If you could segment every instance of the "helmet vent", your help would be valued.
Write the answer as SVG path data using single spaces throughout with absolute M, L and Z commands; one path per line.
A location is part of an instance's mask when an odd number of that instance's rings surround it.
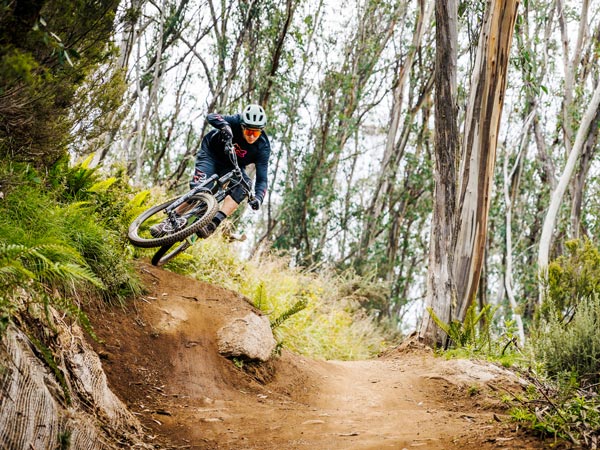
M 263 128 L 266 124 L 267 120 L 265 111 L 260 105 L 254 104 L 249 104 L 244 110 L 242 114 L 242 119 L 243 125 L 248 127 Z

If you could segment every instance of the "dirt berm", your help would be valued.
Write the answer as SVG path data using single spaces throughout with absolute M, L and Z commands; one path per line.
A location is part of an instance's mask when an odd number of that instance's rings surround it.
M 551 446 L 528 436 L 509 420 L 501 398 L 509 392 L 517 392 L 523 389 L 517 377 L 510 372 L 490 364 L 439 358 L 412 340 L 378 358 L 364 361 L 317 361 L 285 351 L 265 365 L 236 364 L 218 354 L 215 334 L 231 315 L 255 309 L 245 298 L 233 292 L 193 280 L 145 264 L 140 266 L 149 291 L 124 309 L 117 308 L 90 314 L 96 331 L 102 342 L 93 344 L 100 356 L 111 387 L 145 427 L 149 443 L 164 449 L 400 449 L 543 449 Z

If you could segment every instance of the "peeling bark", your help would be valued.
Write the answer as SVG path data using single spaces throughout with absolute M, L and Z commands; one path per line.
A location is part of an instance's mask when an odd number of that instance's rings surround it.
M 436 91 L 435 104 L 435 164 L 434 179 L 435 183 L 434 206 L 431 232 L 426 304 L 440 320 L 450 323 L 455 305 L 455 285 L 451 270 L 453 265 L 453 249 L 455 232 L 457 155 L 458 155 L 457 94 L 457 41 L 458 3 L 454 0 L 443 2 L 436 2 L 436 54 L 435 87 Z M 447 336 L 436 324 L 430 314 L 426 314 L 421 325 L 420 336 L 427 344 L 446 346 Z
M 456 249 L 453 269 L 457 290 L 457 310 L 456 319 L 462 321 L 477 292 L 484 259 L 491 194 L 496 158 L 496 147 L 507 81 L 508 62 L 519 0 L 500 1 L 495 0 L 489 3 L 481 33 L 473 76 L 464 132 L 464 149 L 459 176 L 458 216 Z
M 56 342 L 61 351 L 53 371 L 24 331 L 12 325 L 8 327 L 0 342 L 0 438 L 2 448 L 19 449 L 46 449 L 63 448 L 60 439 L 68 439 L 71 448 L 79 450 L 94 450 L 118 448 L 116 442 L 133 449 L 149 449 L 154 447 L 143 442 L 144 434 L 140 423 L 109 388 L 99 357 L 86 342 L 79 327 L 57 324 Z

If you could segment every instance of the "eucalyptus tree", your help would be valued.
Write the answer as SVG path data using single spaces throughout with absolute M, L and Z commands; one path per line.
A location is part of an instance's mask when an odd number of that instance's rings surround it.
M 562 45 L 564 84 L 561 115 L 562 143 L 566 157 L 564 168 L 556 186 L 551 195 L 551 199 L 545 218 L 539 245 L 538 260 L 538 268 L 543 285 L 549 261 L 553 237 L 560 214 L 560 209 L 570 184 L 572 201 L 571 212 L 571 229 L 569 234 L 575 238 L 579 235 L 581 227 L 580 222 L 582 193 L 585 185 L 585 179 L 590 167 L 590 159 L 597 142 L 598 115 L 600 111 L 600 83 L 598 83 L 598 57 L 596 49 L 600 41 L 600 24 L 597 22 L 595 32 L 590 34 L 589 12 L 590 2 L 586 0 L 581 5 L 576 43 L 571 47 L 570 37 L 566 7 L 562 0 L 557 0 L 556 6 Z M 600 10 L 596 4 L 596 12 L 590 16 L 596 19 Z M 571 181 L 579 163 L 579 175 Z M 541 289 L 539 301 L 543 301 L 543 293 Z M 575 121 L 581 116 L 578 126 Z M 591 96 L 588 90 L 593 90 Z
M 270 115 L 282 117 L 282 120 L 270 120 L 269 131 L 274 130 L 277 135 L 279 145 L 272 148 L 270 183 L 272 187 L 268 192 L 263 208 L 264 218 L 252 252 L 255 253 L 264 247 L 268 248 L 276 237 L 277 231 L 285 222 L 286 208 L 285 200 L 288 194 L 295 191 L 298 187 L 299 159 L 310 137 L 303 134 L 305 127 L 302 118 L 305 114 L 309 97 L 318 76 L 319 63 L 315 57 L 320 44 L 319 34 L 326 16 L 325 7 L 325 0 L 319 0 L 315 2 L 302 2 L 300 12 L 291 26 L 290 42 L 284 58 L 285 64 L 275 84 L 277 101 L 270 102 Z M 272 88 L 264 91 L 269 99 Z M 273 87 L 271 75 L 266 82 Z M 289 27 L 286 14 L 285 29 Z M 279 197 L 283 195 L 283 203 Z
M 244 71 L 245 85 L 244 91 L 246 98 L 262 105 L 269 105 L 273 94 L 279 95 L 281 80 L 284 80 L 287 72 L 292 69 L 287 58 L 291 55 L 287 43 L 292 32 L 296 11 L 303 2 L 296 0 L 270 0 L 257 2 L 254 7 L 253 19 L 249 23 L 248 37 L 245 42 L 246 66 Z
M 553 6 L 545 2 L 524 2 L 515 29 L 515 45 L 512 51 L 509 73 L 508 103 L 503 109 L 508 109 L 499 138 L 498 165 L 495 194 L 492 199 L 485 266 L 479 291 L 480 301 L 492 295 L 490 302 L 506 308 L 496 315 L 515 321 L 519 342 L 525 341 L 526 321 L 532 317 L 531 299 L 537 299 L 535 277 L 535 258 L 531 248 L 538 242 L 541 225 L 540 220 L 548 188 L 555 180 L 545 140 L 541 139 L 545 117 L 544 101 L 541 96 L 547 89 L 544 85 L 547 79 L 548 67 L 552 62 L 549 58 L 549 52 L 553 45 L 551 38 Z
M 344 76 L 339 72 L 350 64 L 335 61 L 337 72 L 316 65 L 317 71 L 331 78 L 319 81 L 319 112 L 312 114 L 318 124 L 311 126 L 310 147 L 302 140 L 298 150 L 294 151 L 302 123 L 297 113 L 299 103 L 309 108 L 310 91 L 304 94 L 293 87 L 310 85 L 306 76 L 299 76 L 292 87 L 293 95 L 283 102 L 285 114 L 291 119 L 284 133 L 287 165 L 283 182 L 285 187 L 283 201 L 269 218 L 267 230 L 261 238 L 263 243 L 273 235 L 277 248 L 300 249 L 299 259 L 306 263 L 331 261 L 341 268 L 351 267 L 361 275 L 383 281 L 388 287 L 386 305 L 377 305 L 383 315 L 401 316 L 410 291 L 414 293 L 425 263 L 427 241 L 423 233 L 429 216 L 430 172 L 429 128 L 433 82 L 431 32 L 431 14 L 433 2 L 421 2 L 414 8 L 410 2 L 398 2 L 386 11 L 382 8 L 375 19 L 353 18 L 362 24 L 356 36 L 368 35 L 368 30 L 389 29 L 385 25 L 399 10 L 407 20 L 398 22 L 389 40 L 382 49 L 376 66 L 369 77 Z M 300 74 L 314 73 L 309 56 L 332 43 L 325 34 L 315 34 L 323 9 L 318 8 L 307 30 L 307 37 L 298 43 L 304 49 Z M 360 119 L 356 122 L 344 110 L 345 104 L 358 97 L 354 92 L 361 93 L 354 115 Z M 327 145 L 314 139 L 316 135 L 335 139 L 335 152 L 318 152 Z M 307 230 L 314 230 L 313 236 L 302 242 L 296 239 L 296 229 L 304 223 Z M 331 131 L 337 122 L 336 115 L 342 117 L 346 135 Z M 325 51 L 348 56 L 350 46 L 360 46 L 355 39 L 349 40 L 344 52 Z M 372 58 L 365 51 L 374 51 L 378 48 L 362 44 L 362 59 Z M 314 177 L 308 190 L 305 177 L 309 172 Z M 311 245 L 318 250 L 308 257 L 305 251 Z M 369 67 L 356 57 L 353 66 Z M 306 206 L 304 210 L 295 209 L 303 200 Z M 334 189 L 328 197 L 322 196 L 326 189 Z M 316 209 L 313 200 L 322 201 Z M 373 12 L 358 8 L 365 15 Z M 307 172 L 309 164 L 316 164 Z
M 554 43 L 551 39 L 556 8 L 552 3 L 528 1 L 523 4 L 515 31 L 516 43 L 513 54 L 514 74 L 511 88 L 516 94 L 512 113 L 508 114 L 506 137 L 502 146 L 502 200 L 504 207 L 504 216 L 496 219 L 505 224 L 497 226 L 505 232 L 497 234 L 504 240 L 498 242 L 496 250 L 490 251 L 503 254 L 502 267 L 497 269 L 501 272 L 496 301 L 500 305 L 505 297 L 518 326 L 520 340 L 524 339 L 525 325 L 521 312 L 526 320 L 531 319 L 537 294 L 535 253 L 530 250 L 538 243 L 541 230 L 541 220 L 549 191 L 556 183 L 554 166 L 545 137 L 544 125 L 549 119 L 543 96 L 547 93 L 548 74 L 554 63 L 550 56 Z
M 364 275 L 374 274 L 375 278 L 385 281 L 389 289 L 389 306 L 381 315 L 388 315 L 393 324 L 400 319 L 415 300 L 421 300 L 424 289 L 429 240 L 427 231 L 430 225 L 433 184 L 433 145 L 431 127 L 433 112 L 434 61 L 433 24 L 432 15 L 434 2 L 420 2 L 410 21 L 403 22 L 407 35 L 403 37 L 404 44 L 396 48 L 394 62 L 395 71 L 392 83 L 389 117 L 380 165 L 373 177 L 374 182 L 369 191 L 371 197 L 366 204 L 362 219 L 362 233 L 357 244 L 359 251 L 353 265 Z
M 344 158 L 346 144 L 352 139 L 367 113 L 377 104 L 377 97 L 372 91 L 373 75 L 377 69 L 380 57 L 391 37 L 405 7 L 404 3 L 365 0 L 357 3 L 357 14 L 345 29 L 352 30 L 341 50 L 341 60 L 331 59 L 330 65 L 322 69 L 323 75 L 318 87 L 318 110 L 313 116 L 310 147 L 302 156 L 293 191 L 288 191 L 284 198 L 285 206 L 282 212 L 281 226 L 275 233 L 275 246 L 298 249 L 301 262 L 309 264 L 322 261 L 327 244 L 331 245 L 332 233 L 339 233 L 340 209 L 333 206 L 337 198 L 351 188 L 352 180 L 337 179 Z
M 517 12 L 518 1 L 492 1 L 488 2 L 479 40 L 466 114 L 462 148 L 457 154 L 454 149 L 459 148 L 453 140 L 453 121 L 445 128 L 448 122 L 436 123 L 436 133 L 448 133 L 448 138 L 442 136 L 436 140 L 436 154 L 439 161 L 437 174 L 440 178 L 436 187 L 435 207 L 440 209 L 442 203 L 452 205 L 449 212 L 445 208 L 434 214 L 434 224 L 432 231 L 427 304 L 440 319 L 449 322 L 453 320 L 462 321 L 477 292 L 484 260 L 487 237 L 488 218 L 494 174 L 497 140 L 506 86 L 509 55 Z M 420 333 L 427 343 L 445 344 L 446 339 L 430 316 L 424 318 Z M 452 35 L 457 26 L 453 25 L 436 30 L 437 33 L 450 32 L 449 38 L 442 40 L 447 46 L 436 50 L 439 61 L 445 61 L 446 53 L 453 55 L 447 48 L 455 43 Z M 455 23 L 457 5 L 451 2 L 452 8 L 444 12 L 439 4 L 436 13 Z M 452 94 L 452 77 L 449 82 L 443 78 L 438 81 L 441 91 L 446 83 L 449 87 L 447 93 Z M 437 108 L 443 108 L 443 101 L 455 104 L 452 98 L 439 97 Z M 438 242 L 447 247 L 437 247 Z M 452 105 L 447 113 L 452 113 Z
M 189 23 L 186 19 L 190 6 L 190 0 L 167 1 L 163 0 L 160 4 L 143 0 L 122 1 L 118 20 L 122 25 L 113 39 L 119 50 L 119 56 L 103 69 L 105 76 L 121 78 L 126 87 L 126 91 L 122 93 L 121 106 L 110 112 L 104 120 L 107 130 L 96 143 L 86 143 L 88 147 L 95 151 L 93 164 L 97 165 L 107 161 L 124 161 L 128 163 L 130 172 L 137 179 L 155 172 L 157 168 L 147 161 L 160 160 L 162 147 L 154 141 L 151 130 L 164 96 L 164 80 L 167 74 L 186 62 L 184 58 L 176 59 L 171 56 Z
M 435 79 L 436 89 L 435 112 L 435 163 L 434 178 L 435 182 L 434 203 L 430 244 L 429 270 L 427 286 L 428 303 L 438 317 L 449 322 L 455 313 L 451 309 L 456 300 L 456 282 L 453 272 L 454 260 L 454 248 L 456 244 L 457 192 L 459 150 L 457 106 L 458 3 L 452 0 L 444 3 L 436 3 L 436 54 Z M 425 316 L 423 322 L 422 332 L 430 342 L 437 343 L 445 339 L 440 329 L 435 326 L 431 317 Z
M 548 265 L 552 235 L 557 219 L 559 209 L 578 160 L 589 137 L 593 136 L 597 133 L 593 128 L 592 124 L 598 124 L 597 115 L 600 108 L 600 83 L 597 84 L 580 122 L 573 145 L 569 152 L 568 157 L 563 171 L 559 179 L 556 189 L 553 191 L 548 211 L 545 218 L 540 241 L 538 264 L 542 281 L 547 277 L 546 273 Z M 544 296 L 540 296 L 541 301 Z
M 489 230 L 485 245 L 486 259 L 490 272 L 482 273 L 479 290 L 496 291 L 495 303 L 500 304 L 505 300 L 509 307 L 505 318 L 515 318 L 521 341 L 526 335 L 527 320 L 531 319 L 538 299 L 537 272 L 539 257 L 536 253 L 542 233 L 542 225 L 551 193 L 556 197 L 558 180 L 556 167 L 562 167 L 567 157 L 567 149 L 574 145 L 565 145 L 564 141 L 570 130 L 571 139 L 575 139 L 575 132 L 587 123 L 585 111 L 594 108 L 593 90 L 597 76 L 597 53 L 592 50 L 596 45 L 598 2 L 544 2 L 531 0 L 523 3 L 522 13 L 517 21 L 516 32 L 517 44 L 513 51 L 509 85 L 505 98 L 511 108 L 508 117 L 504 118 L 502 132 L 505 136 L 499 152 L 501 170 L 497 171 L 495 197 L 489 220 Z M 594 225 L 594 215 L 583 207 L 595 201 L 592 197 L 583 195 L 583 189 L 596 189 L 588 182 L 593 180 L 593 157 L 597 144 L 597 115 L 594 115 L 588 130 L 580 159 L 573 158 L 572 172 L 579 166 L 576 178 L 564 183 L 563 196 L 568 198 L 556 212 L 555 232 L 559 237 L 550 248 L 552 257 L 561 253 L 561 242 L 565 237 L 587 232 L 589 224 Z M 451 318 L 440 313 L 440 317 Z
M 406 39 L 406 49 L 402 45 L 395 56 L 391 93 L 391 105 L 380 169 L 376 175 L 375 185 L 371 187 L 372 193 L 362 218 L 363 228 L 354 258 L 356 266 L 372 264 L 373 249 L 378 239 L 385 241 L 385 258 L 379 262 L 380 275 L 390 280 L 398 269 L 396 258 L 400 245 L 401 235 L 408 236 L 407 229 L 402 223 L 429 186 L 426 182 L 428 170 L 424 173 L 418 162 L 422 159 L 427 139 L 423 137 L 423 133 L 427 134 L 433 77 L 430 58 L 427 51 L 428 37 L 431 32 L 433 1 L 421 1 L 418 6 L 410 40 Z M 420 113 L 423 115 L 422 124 L 417 130 L 415 124 Z M 416 150 L 414 154 L 409 155 L 411 145 Z M 410 266 L 399 267 L 401 271 Z M 420 133 L 422 138 L 418 144 Z M 416 133 L 417 137 L 411 139 Z M 425 155 L 425 160 L 430 159 Z

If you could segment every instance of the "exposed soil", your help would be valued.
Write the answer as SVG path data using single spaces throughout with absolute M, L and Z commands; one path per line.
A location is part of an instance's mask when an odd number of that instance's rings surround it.
M 230 291 L 188 279 L 148 265 L 140 265 L 149 293 L 132 301 L 126 309 L 117 308 L 89 313 L 101 343 L 93 343 L 100 355 L 111 387 L 147 429 L 148 441 L 163 449 L 413 449 L 543 449 L 551 446 L 524 434 L 508 418 L 500 398 L 504 393 L 523 389 L 515 376 L 494 366 L 462 361 L 445 361 L 411 340 L 377 359 L 362 361 L 315 361 L 286 351 L 269 363 L 260 365 L 246 363 L 241 367 L 217 353 L 216 334 L 231 315 L 246 311 L 257 311 L 244 297 Z

